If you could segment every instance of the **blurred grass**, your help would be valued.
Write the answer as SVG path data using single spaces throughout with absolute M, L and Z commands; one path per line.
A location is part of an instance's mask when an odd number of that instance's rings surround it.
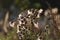
M 4 35 L 1 31 L 0 34 L 0 40 L 18 40 L 16 34 L 16 27 L 11 31 L 9 31 L 7 35 Z

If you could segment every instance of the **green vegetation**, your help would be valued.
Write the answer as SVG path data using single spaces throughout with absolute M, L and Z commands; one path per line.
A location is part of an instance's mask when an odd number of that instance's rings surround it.
M 4 34 L 0 32 L 0 40 L 17 40 L 16 31 L 16 27 L 11 31 L 9 31 L 7 35 L 4 35 Z

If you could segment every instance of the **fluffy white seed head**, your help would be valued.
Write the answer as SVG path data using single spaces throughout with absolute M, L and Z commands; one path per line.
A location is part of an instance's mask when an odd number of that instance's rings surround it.
M 47 16 L 50 14 L 50 10 L 48 8 L 46 11 L 45 9 L 44 15 Z
M 43 11 L 43 9 L 41 9 L 37 12 L 40 13 L 44 12 Z
M 28 9 L 28 14 L 32 14 L 33 13 L 29 10 Z
M 38 11 L 37 18 L 40 18 L 40 15 L 43 11 L 43 9 L 41 9 Z
M 22 14 L 19 14 L 18 17 L 21 18 Z
M 58 12 L 58 8 L 53 8 L 52 11 L 53 14 L 57 14 Z

